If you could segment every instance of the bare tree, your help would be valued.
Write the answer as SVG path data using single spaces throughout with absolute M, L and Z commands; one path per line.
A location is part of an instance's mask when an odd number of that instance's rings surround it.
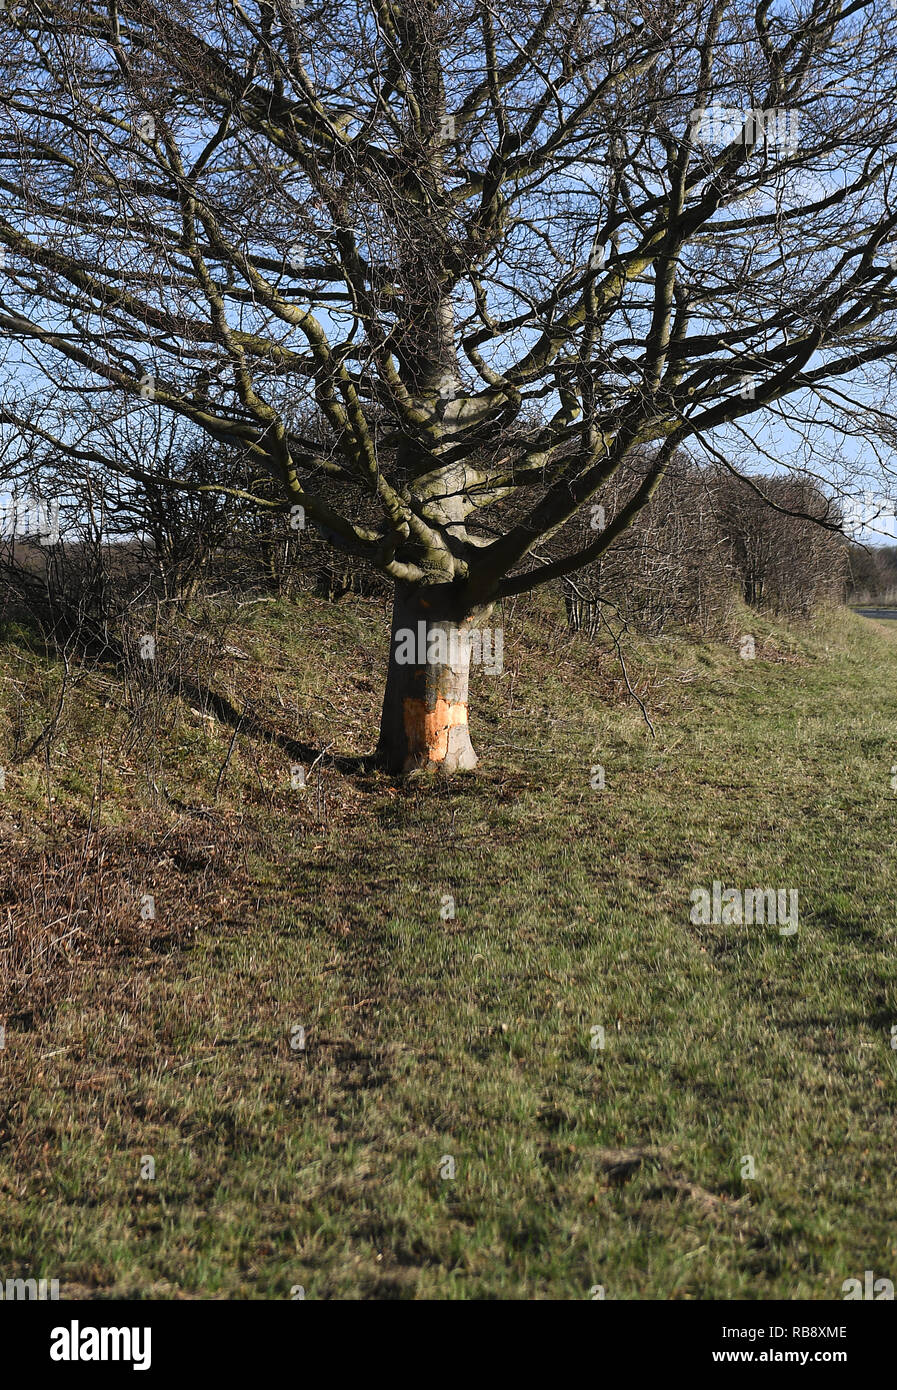
M 695 466 L 683 450 L 680 457 L 672 459 L 651 497 L 616 544 L 594 562 L 562 580 L 569 626 L 593 636 L 608 626 L 609 618 L 653 635 L 687 629 L 706 636 L 729 637 L 737 576 L 730 559 L 728 541 L 721 527 L 711 485 L 716 471 Z M 641 485 L 652 464 L 652 457 L 634 452 L 603 489 L 605 515 L 618 513 Z M 588 542 L 586 519 L 581 524 L 580 545 Z
M 128 424 L 139 412 L 174 411 L 221 443 L 236 444 L 278 483 L 277 508 L 297 508 L 336 547 L 367 560 L 395 583 L 394 630 L 378 748 L 389 768 L 473 766 L 466 697 L 472 643 L 498 600 L 576 571 L 613 545 L 652 495 L 679 446 L 716 452 L 725 431 L 757 438 L 762 421 L 784 430 L 791 467 L 812 471 L 811 430 L 881 440 L 895 352 L 897 70 L 892 11 L 879 0 L 537 0 L 359 0 L 305 5 L 272 0 L 19 0 L 0 33 L 0 241 L 5 249 L 0 315 L 10 373 L 1 419 L 81 466 L 122 466 L 92 423 L 104 394 Z M 573 521 L 594 506 L 633 450 L 648 451 L 652 463 L 627 503 L 581 545 Z M 53 429 L 25 399 L 39 370 L 64 423 Z M 515 496 L 526 503 L 503 528 L 477 514 Z M 566 550 L 544 559 L 544 542 L 570 535 Z M 377 505 L 377 523 L 363 523 L 358 499 Z M 182 478 L 171 482 L 190 491 L 216 484 Z M 253 490 L 218 486 L 252 506 Z M 304 428 L 311 407 L 326 428 Z M 153 482 L 137 462 L 127 476 Z
M 831 502 L 809 479 L 783 476 L 753 477 L 751 487 L 722 469 L 714 480 L 713 493 L 720 527 L 728 542 L 733 564 L 746 602 L 788 616 L 807 617 L 821 605 L 842 602 L 846 591 L 849 544 L 845 538 L 815 523 L 831 515 Z

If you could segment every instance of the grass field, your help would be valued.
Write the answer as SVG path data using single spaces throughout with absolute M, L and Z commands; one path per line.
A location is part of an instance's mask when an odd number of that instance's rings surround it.
M 489 1299 L 615 1299 L 839 1299 L 846 1278 L 897 1275 L 895 897 L 897 630 L 841 611 L 797 630 L 751 616 L 757 659 L 742 660 L 735 645 L 633 642 L 628 676 L 647 706 L 656 738 L 626 693 L 612 652 L 559 637 L 554 616 L 538 608 L 505 615 L 505 675 L 475 679 L 472 723 L 481 769 L 457 780 L 395 779 L 322 760 L 294 790 L 288 749 L 235 732 L 199 705 L 124 683 L 102 666 L 76 676 L 60 702 L 62 671 L 26 633 L 8 626 L 0 644 L 0 761 L 6 758 L 0 920 L 7 998 L 0 1106 L 0 1277 L 58 1278 L 65 1298 L 306 1298 Z M 247 661 L 190 646 L 195 675 L 296 740 L 346 755 L 371 749 L 388 628 L 377 605 L 357 600 L 335 607 L 309 601 L 246 606 L 230 630 Z M 797 889 L 800 930 L 787 938 L 773 925 L 694 925 L 689 894 L 712 885 Z M 57 709 L 59 720 L 31 756 L 16 762 Z

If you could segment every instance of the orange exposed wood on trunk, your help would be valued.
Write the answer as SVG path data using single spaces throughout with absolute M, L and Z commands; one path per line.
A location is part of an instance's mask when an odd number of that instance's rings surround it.
M 441 762 L 446 758 L 450 728 L 468 725 L 468 705 L 462 702 L 450 702 L 438 696 L 433 710 L 427 709 L 424 701 L 417 699 L 407 699 L 404 703 L 404 723 L 409 749 L 415 752 L 426 747 L 430 761 Z

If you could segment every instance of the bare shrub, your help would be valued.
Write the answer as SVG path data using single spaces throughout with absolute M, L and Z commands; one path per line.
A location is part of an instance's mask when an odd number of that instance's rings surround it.
M 634 523 L 599 560 L 563 584 L 569 624 L 574 630 L 596 631 L 599 604 L 606 605 L 639 630 L 654 636 L 683 629 L 707 636 L 720 636 L 726 631 L 732 607 L 732 574 L 724 537 L 719 526 L 706 473 L 684 456 L 677 458 Z M 580 546 L 586 538 L 586 530 L 599 531 L 608 526 L 637 490 L 649 466 L 648 459 L 637 459 L 615 476 L 581 527 Z
M 822 605 L 843 601 L 847 576 L 847 545 L 842 535 L 829 527 L 836 527 L 840 519 L 830 500 L 811 480 L 782 476 L 754 477 L 752 485 L 722 470 L 717 473 L 712 487 L 721 529 L 727 539 L 732 564 L 747 604 L 785 616 L 806 618 Z

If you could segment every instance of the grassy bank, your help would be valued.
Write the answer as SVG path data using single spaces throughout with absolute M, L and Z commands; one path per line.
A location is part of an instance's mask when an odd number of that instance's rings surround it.
M 757 659 L 740 660 L 737 647 L 635 642 L 627 672 L 656 729 L 652 737 L 610 651 L 560 639 L 547 614 L 507 615 L 505 675 L 475 679 L 472 724 L 482 768 L 447 785 L 316 764 L 304 790 L 290 787 L 290 749 L 239 733 L 190 702 L 123 686 L 104 668 L 84 675 L 63 700 L 58 724 L 27 761 L 14 763 L 56 708 L 62 673 L 25 634 L 7 629 L 0 654 L 6 789 L 0 800 L 8 996 L 0 1117 L 0 1275 L 59 1278 L 64 1297 L 240 1297 L 437 1298 L 615 1298 L 839 1298 L 845 1278 L 897 1272 L 897 1191 L 892 1152 L 896 1056 L 894 795 L 890 768 L 897 763 L 897 632 L 842 611 L 799 631 L 751 618 Z M 241 658 L 213 653 L 199 676 L 297 741 L 347 754 L 372 747 L 386 632 L 382 612 L 359 601 L 346 606 L 259 604 L 235 616 Z M 799 890 L 799 929 L 692 924 L 690 892 L 713 884 Z

